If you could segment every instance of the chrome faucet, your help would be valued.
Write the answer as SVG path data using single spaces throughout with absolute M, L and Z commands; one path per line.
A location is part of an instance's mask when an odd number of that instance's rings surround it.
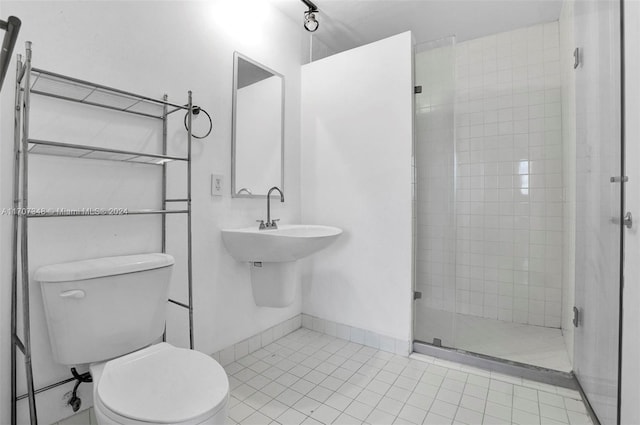
M 280 193 L 280 202 L 284 202 L 284 195 L 282 191 L 278 187 L 274 186 L 268 191 L 267 198 L 267 218 L 266 223 L 262 220 L 256 220 L 260 222 L 259 229 L 260 230 L 273 229 L 277 229 L 277 224 L 276 222 L 280 219 L 275 219 L 271 220 L 270 205 L 270 197 L 271 193 L 275 190 Z

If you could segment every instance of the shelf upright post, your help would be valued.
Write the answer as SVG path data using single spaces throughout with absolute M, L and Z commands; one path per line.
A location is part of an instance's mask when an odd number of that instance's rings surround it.
M 20 74 L 22 70 L 22 54 L 17 55 L 17 71 L 15 89 L 14 130 L 14 149 L 13 202 L 12 231 L 11 241 L 12 249 L 11 292 L 11 425 L 17 425 L 17 352 L 18 348 L 17 339 L 17 315 L 18 249 L 18 210 L 20 206 L 20 139 L 21 117 L 21 87 Z
M 162 150 L 162 155 L 167 155 L 168 112 L 167 102 L 168 98 L 167 94 L 164 94 L 163 99 L 165 103 L 163 106 L 163 111 Z M 165 161 L 162 165 L 162 210 L 166 210 L 167 204 L 167 162 Z M 166 254 L 166 214 L 161 214 L 161 252 Z M 166 321 L 165 323 L 162 338 L 162 342 L 166 342 Z
M 162 119 L 163 117 L 162 142 L 162 154 L 166 156 L 168 153 L 167 139 L 168 129 L 168 106 L 166 102 L 168 101 L 168 95 L 164 94 L 163 98 L 164 102 Z M 167 162 L 165 161 L 162 165 L 162 210 L 167 210 Z M 162 228 L 161 232 L 162 236 L 161 245 L 161 252 L 166 254 L 166 215 L 162 213 Z
M 187 243 L 188 291 L 189 323 L 189 328 L 190 348 L 194 350 L 193 308 L 193 287 L 192 283 L 193 279 L 192 266 L 192 185 L 191 177 L 192 167 L 192 124 L 193 108 L 192 91 L 188 90 L 188 123 L 187 146 L 187 211 L 187 235 L 188 239 Z
M 30 307 L 29 302 L 30 298 L 28 252 L 28 151 L 31 80 L 30 82 L 32 52 L 31 47 L 31 42 L 26 42 L 26 53 L 24 83 L 24 109 L 22 137 L 22 198 L 20 222 L 21 226 L 21 273 L 23 318 L 24 340 L 23 339 L 26 376 L 27 391 L 29 396 L 29 403 L 30 421 L 31 425 L 37 425 L 37 417 L 34 388 L 32 365 L 32 360 L 30 326 Z

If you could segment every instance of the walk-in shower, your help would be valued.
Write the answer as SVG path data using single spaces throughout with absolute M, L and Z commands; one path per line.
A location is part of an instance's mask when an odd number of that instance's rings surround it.
M 436 338 L 444 345 L 561 371 L 570 371 L 571 367 L 561 332 L 562 290 L 562 217 L 563 205 L 561 100 L 558 23 L 554 22 L 455 44 L 451 38 L 416 52 L 416 82 L 424 87 L 417 97 L 418 226 L 422 234 L 418 239 L 417 271 L 419 286 L 423 286 L 424 301 L 416 306 L 417 323 L 427 323 L 427 327 L 416 326 L 416 338 L 429 342 Z M 432 81 L 436 75 L 440 84 L 421 83 L 421 79 Z
M 619 4 L 566 3 L 559 21 L 544 23 L 471 40 L 457 40 L 452 37 L 415 46 L 415 134 L 414 265 L 415 269 L 414 350 L 433 353 L 434 348 L 523 369 L 535 374 L 570 383 L 574 372 L 603 424 L 616 422 L 620 273 L 620 180 L 620 49 Z M 589 58 L 589 64 L 580 63 L 584 56 Z

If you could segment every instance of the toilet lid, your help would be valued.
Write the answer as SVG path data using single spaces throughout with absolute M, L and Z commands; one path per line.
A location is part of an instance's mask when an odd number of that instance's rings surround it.
M 212 415 L 226 404 L 229 387 L 227 376 L 223 368 L 212 358 L 196 351 L 174 347 L 166 343 L 161 343 L 107 362 L 98 384 L 97 393 L 105 407 L 117 414 L 131 419 L 155 423 L 179 423 L 199 417 Z

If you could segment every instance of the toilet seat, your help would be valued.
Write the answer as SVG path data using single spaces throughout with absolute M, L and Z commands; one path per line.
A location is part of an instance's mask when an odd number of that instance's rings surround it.
M 196 351 L 174 347 L 166 343 L 160 343 L 107 362 L 104 366 L 95 391 L 97 398 L 96 403 L 104 409 L 104 413 L 118 423 L 130 423 L 134 422 L 165 424 L 199 423 L 214 415 L 226 406 L 229 389 L 229 383 L 224 369 L 212 358 Z

